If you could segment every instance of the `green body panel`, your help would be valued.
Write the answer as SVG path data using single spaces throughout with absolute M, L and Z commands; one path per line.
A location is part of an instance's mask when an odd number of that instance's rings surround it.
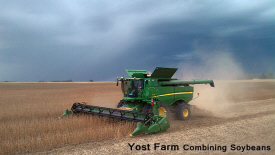
M 145 124 L 138 122 L 137 124 L 137 128 L 129 135 L 131 136 L 136 135 L 142 133 L 147 133 L 148 129 L 148 125 L 147 127 Z
M 157 87 L 156 90 L 156 95 L 153 95 L 152 97 L 167 104 L 168 105 L 170 105 L 176 102 L 177 101 L 181 100 L 187 103 L 192 100 L 193 96 L 193 87 L 189 86 L 181 86 L 175 87 L 171 86 L 173 87 Z
M 159 126 L 160 124 L 160 129 L 162 132 L 169 128 L 170 128 L 170 124 L 167 118 L 165 117 L 160 117 L 159 121 L 158 122 Z
M 171 78 L 177 70 L 177 68 L 169 68 L 157 67 L 154 71 L 151 76 L 151 78 Z
M 181 100 L 185 102 L 186 103 L 187 103 L 192 100 L 193 96 L 194 88 L 190 86 L 189 87 L 187 86 L 188 87 L 184 86 L 178 86 L 180 87 L 175 87 L 175 91 L 177 94 L 175 96 L 175 102 Z
M 150 78 L 149 80 L 148 78 L 148 87 L 159 87 L 158 79 L 154 78 Z
M 60 118 L 66 116 L 68 116 L 72 114 L 72 112 L 67 109 L 65 109 L 65 111 L 62 115 L 62 116 L 58 118 Z
M 170 104 L 174 103 L 175 97 L 174 92 L 175 94 L 175 87 L 160 87 L 156 88 L 156 95 L 152 97 L 158 99 L 160 101 L 162 101 L 169 105 Z
M 155 100 L 153 106 L 152 107 L 154 115 L 159 115 L 159 109 L 160 107 L 159 102 L 158 102 L 154 99 Z
M 155 123 L 151 125 L 148 129 L 146 133 L 150 133 L 159 132 L 161 131 L 160 125 L 157 123 Z
M 126 72 L 127 72 L 129 76 L 133 78 L 134 77 L 133 74 L 137 73 L 146 74 L 147 71 L 145 70 L 126 70 Z
M 166 117 L 158 116 L 153 116 L 153 121 L 151 121 L 151 125 L 149 126 L 146 125 L 147 122 L 143 123 L 137 123 L 137 128 L 129 135 L 131 136 L 136 135 L 142 133 L 148 134 L 151 133 L 162 132 L 169 128 L 170 128 L 170 124 L 167 118 Z

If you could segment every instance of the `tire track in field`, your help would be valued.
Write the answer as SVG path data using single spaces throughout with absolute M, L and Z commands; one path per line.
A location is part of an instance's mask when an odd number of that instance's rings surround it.
M 185 121 L 177 120 L 170 120 L 171 128 L 167 131 L 171 132 L 175 132 L 179 130 L 189 130 L 198 128 L 202 128 L 217 125 L 219 125 L 230 122 L 235 122 L 243 120 L 247 120 L 268 115 L 271 115 L 275 113 L 275 100 L 274 98 L 272 99 L 263 100 L 244 102 L 240 102 L 234 103 L 234 107 L 227 111 L 224 116 L 216 116 L 207 111 L 203 114 L 192 116 L 189 120 Z

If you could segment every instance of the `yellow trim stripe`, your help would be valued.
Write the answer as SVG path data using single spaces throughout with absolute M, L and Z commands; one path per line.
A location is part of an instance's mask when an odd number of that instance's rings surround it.
M 164 95 L 152 96 L 155 97 L 160 97 L 164 96 L 177 95 L 188 94 L 192 94 L 194 92 L 179 92 L 177 93 L 163 94 Z

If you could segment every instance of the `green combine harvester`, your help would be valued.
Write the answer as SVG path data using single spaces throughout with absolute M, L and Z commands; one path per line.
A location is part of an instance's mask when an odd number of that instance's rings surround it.
M 124 95 L 123 99 L 118 104 L 116 109 L 96 106 L 88 105 L 85 103 L 74 103 L 70 112 L 67 108 L 62 116 L 73 114 L 78 114 L 82 113 L 87 114 L 92 114 L 102 116 L 137 122 L 137 128 L 129 135 L 132 136 L 141 133 L 149 134 L 150 133 L 162 132 L 169 128 L 170 128 L 169 119 L 171 119 L 171 113 L 175 113 L 176 118 L 182 120 L 187 120 L 191 114 L 189 102 L 193 99 L 194 88 L 189 84 L 209 84 L 214 88 L 214 84 L 213 80 L 188 80 L 184 81 L 173 78 L 172 77 L 177 70 L 177 68 L 169 68 L 157 67 L 151 75 L 145 70 L 125 70 L 131 78 L 117 78 L 117 87 L 120 80 L 121 82 L 121 88 Z

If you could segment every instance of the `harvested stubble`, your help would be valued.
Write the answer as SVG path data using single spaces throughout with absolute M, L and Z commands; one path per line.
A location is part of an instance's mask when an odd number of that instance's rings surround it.
M 83 143 L 126 136 L 133 131 L 136 126 L 131 122 L 123 122 L 113 123 L 113 121 L 106 117 L 92 116 L 85 115 L 65 117 L 65 118 L 59 120 L 58 116 L 62 115 L 64 109 L 72 107 L 73 101 L 86 101 L 96 96 L 103 98 L 102 94 L 105 96 L 105 101 L 108 102 L 112 101 L 117 102 L 121 96 L 121 91 L 114 90 L 119 88 L 114 86 L 114 84 L 89 84 L 43 84 L 38 83 L 32 84 L 11 84 L 13 83 L 7 84 L 0 83 L 0 103 L 1 107 L 0 120 L 1 125 L 0 128 L 0 154 L 16 154 L 49 150 L 49 149 L 61 147 L 66 145 Z M 119 92 L 117 94 L 112 92 Z

